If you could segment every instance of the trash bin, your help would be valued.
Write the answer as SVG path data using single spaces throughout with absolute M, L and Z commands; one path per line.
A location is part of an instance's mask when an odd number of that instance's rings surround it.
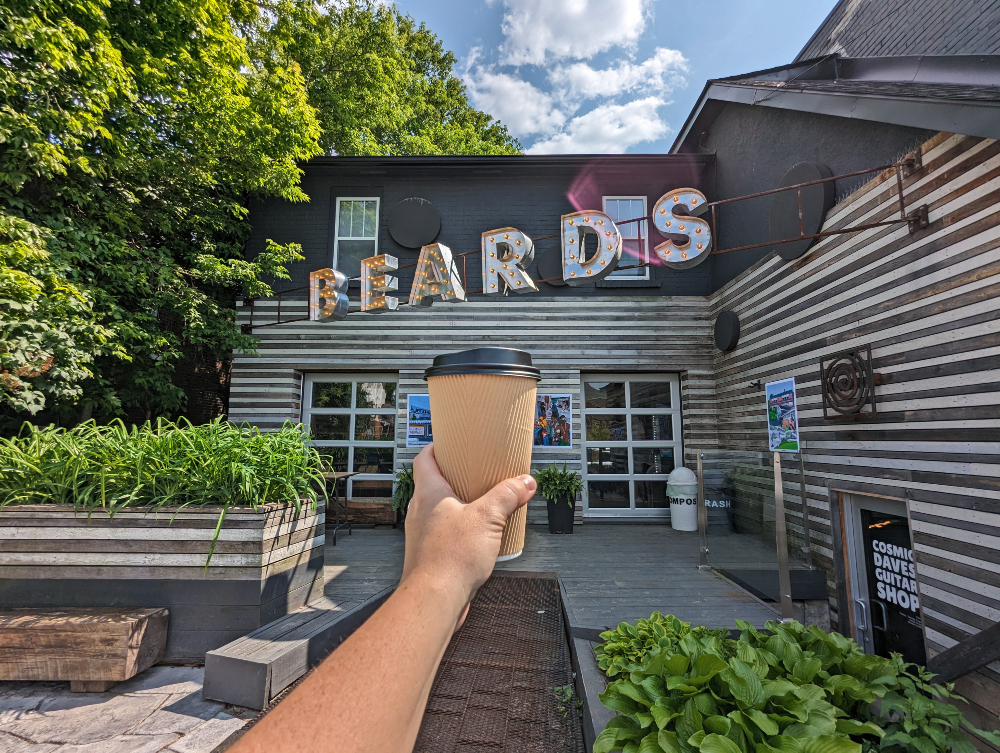
M 668 475 L 667 484 L 667 494 L 670 504 L 671 524 L 673 529 L 683 531 L 698 531 L 697 494 L 697 478 L 695 472 L 683 467 L 678 467 Z
M 707 510 L 707 536 L 725 536 L 733 533 L 732 518 L 732 497 L 729 488 L 706 486 L 705 491 L 705 502 Z

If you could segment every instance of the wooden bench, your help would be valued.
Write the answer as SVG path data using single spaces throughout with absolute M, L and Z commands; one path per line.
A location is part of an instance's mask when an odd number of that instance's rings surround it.
M 72 692 L 103 692 L 113 685 L 130 678 L 161 660 L 165 652 L 169 612 L 164 608 L 130 609 L 67 608 L 46 610 L 24 609 L 0 611 L 0 680 L 39 681 L 69 681 Z
M 386 588 L 362 602 L 346 609 L 327 598 L 302 608 L 218 649 L 208 652 L 206 656 L 203 698 L 262 710 L 281 692 L 318 664 L 359 627 L 393 592 L 395 588 Z

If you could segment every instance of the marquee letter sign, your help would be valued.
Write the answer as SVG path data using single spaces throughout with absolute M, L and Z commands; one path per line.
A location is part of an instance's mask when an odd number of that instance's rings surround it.
M 481 243 L 483 271 L 483 293 L 488 294 L 496 294 L 501 292 L 500 280 L 502 279 L 510 289 L 516 292 L 538 292 L 538 287 L 524 269 L 532 263 L 534 256 L 534 247 L 530 238 L 515 228 L 507 227 L 483 233 Z
M 583 211 L 561 216 L 562 257 L 563 279 L 571 286 L 589 283 L 605 277 L 617 267 L 621 256 L 622 237 L 615 224 L 607 214 L 597 211 Z M 588 260 L 584 247 L 585 236 L 590 233 L 596 234 L 598 242 L 596 253 Z
M 392 292 L 398 290 L 398 282 L 396 277 L 384 273 L 398 270 L 398 259 L 390 255 L 383 254 L 361 260 L 361 311 L 374 313 L 398 309 L 398 297 L 384 295 L 385 292 Z
M 348 315 L 349 301 L 347 294 L 348 286 L 348 278 L 340 271 L 327 268 L 314 271 L 310 273 L 309 297 L 309 319 L 313 321 L 342 320 Z
M 437 296 L 443 301 L 465 301 L 467 296 L 450 249 L 442 244 L 434 243 L 422 247 L 417 263 L 408 305 L 431 305 Z
M 707 203 L 706 197 L 698 190 L 690 188 L 679 188 L 664 194 L 655 204 L 653 210 L 653 219 L 654 225 L 660 233 L 687 236 L 687 241 L 680 246 L 669 239 L 656 246 L 654 250 L 665 266 L 676 269 L 685 269 L 699 264 L 708 257 L 711 247 L 712 239 L 710 226 L 707 222 L 689 214 L 697 207 Z M 681 210 L 681 215 L 674 215 L 674 209 Z

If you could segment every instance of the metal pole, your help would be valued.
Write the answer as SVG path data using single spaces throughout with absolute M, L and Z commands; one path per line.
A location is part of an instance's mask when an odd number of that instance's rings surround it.
M 794 619 L 791 592 L 788 556 L 787 540 L 780 453 L 774 452 L 775 511 L 776 542 L 779 570 L 779 585 L 782 617 L 782 621 L 789 621 Z
M 803 548 L 806 564 L 809 569 L 813 569 L 811 546 L 811 538 L 808 505 L 808 499 L 804 461 L 804 449 L 800 433 L 799 440 L 799 469 L 803 525 L 805 544 Z
M 699 452 L 697 458 L 697 476 L 698 492 L 697 507 L 700 553 L 700 563 L 698 569 L 703 570 L 711 569 L 708 560 L 707 531 L 707 510 L 705 502 L 703 471 L 703 453 Z

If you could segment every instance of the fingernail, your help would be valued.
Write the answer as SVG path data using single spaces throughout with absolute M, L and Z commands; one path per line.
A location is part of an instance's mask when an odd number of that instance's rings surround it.
M 535 479 L 530 475 L 524 475 L 520 477 L 520 478 L 527 488 L 531 490 L 535 489 L 537 485 Z

